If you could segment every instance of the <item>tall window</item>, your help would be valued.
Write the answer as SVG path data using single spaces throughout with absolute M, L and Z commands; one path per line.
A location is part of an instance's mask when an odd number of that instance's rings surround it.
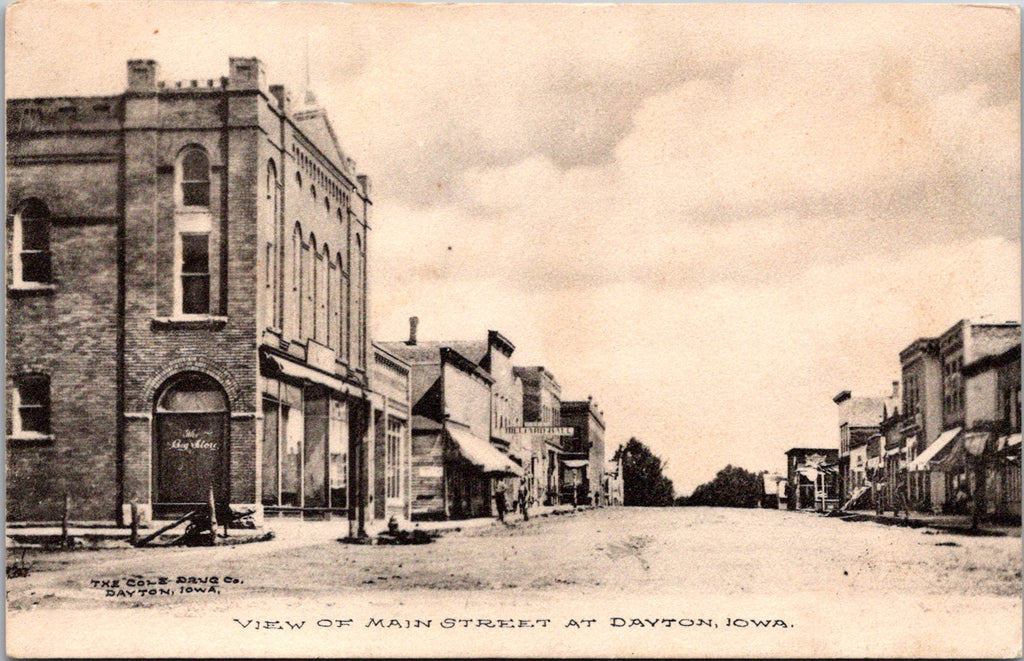
M 180 167 L 181 205 L 187 207 L 208 207 L 210 198 L 209 160 L 205 151 L 197 147 L 188 148 L 181 156 Z
M 49 378 L 44 375 L 28 375 L 18 378 L 17 386 L 13 393 L 14 399 L 12 430 L 15 435 L 45 435 L 50 433 L 50 385 Z
M 179 185 L 178 210 L 175 216 L 176 231 L 175 248 L 175 312 L 182 315 L 207 315 L 212 312 L 211 297 L 211 232 L 212 222 L 209 212 L 210 190 L 209 157 L 200 146 L 188 146 L 180 153 L 176 170 L 176 177 Z
M 333 348 L 337 346 L 336 342 L 337 312 L 337 289 L 336 285 L 338 269 L 336 263 L 326 251 L 327 246 L 325 244 L 325 252 L 328 268 L 325 280 L 326 296 L 326 317 L 325 344 L 329 347 Z
M 329 247 L 325 242 L 322 247 L 322 251 L 317 254 L 317 266 L 318 274 L 315 292 L 317 320 L 316 324 L 317 332 L 317 341 L 326 346 L 330 346 L 330 334 L 329 285 L 331 261 Z
M 337 253 L 338 275 L 337 281 L 338 295 L 338 307 L 337 314 L 338 318 L 337 329 L 338 344 L 339 354 L 345 359 L 347 359 L 348 353 L 346 343 L 346 329 L 348 322 L 348 279 L 342 258 L 341 253 Z
M 352 285 L 354 289 L 352 300 L 354 329 L 351 338 L 354 342 L 352 361 L 358 367 L 364 367 L 363 356 L 365 341 L 365 301 L 364 258 L 360 234 L 356 234 L 355 251 L 352 267 Z
M 278 300 L 279 276 L 277 264 L 277 252 L 275 244 L 279 227 L 279 189 L 276 166 L 273 160 L 268 160 L 266 177 L 267 195 L 268 204 L 267 211 L 270 216 L 270 236 L 265 245 L 264 300 L 264 318 L 266 326 L 279 327 L 278 320 Z
M 401 442 L 404 426 L 401 420 L 389 417 L 387 422 L 385 468 L 386 490 L 386 497 L 390 499 L 396 499 L 401 497 Z
M 310 234 L 310 243 L 302 243 L 302 265 L 301 287 L 302 297 L 300 321 L 300 338 L 305 339 L 315 337 L 315 311 L 314 307 L 315 265 L 316 239 L 314 234 Z
M 210 314 L 209 233 L 181 233 L 180 238 L 180 271 L 181 313 L 188 315 Z
M 289 277 L 285 289 L 286 297 L 282 322 L 284 333 L 291 339 L 297 339 L 301 333 L 300 325 L 301 315 L 301 281 L 302 229 L 300 224 L 296 223 L 293 230 L 289 263 Z
M 13 244 L 13 272 L 15 284 L 30 283 L 51 283 L 50 225 L 48 208 L 39 201 L 31 200 L 15 217 Z

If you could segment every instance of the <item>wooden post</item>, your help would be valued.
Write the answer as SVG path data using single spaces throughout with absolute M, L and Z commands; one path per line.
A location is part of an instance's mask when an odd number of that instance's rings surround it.
M 209 490 L 208 506 L 209 510 L 209 523 L 211 535 L 215 537 L 216 535 L 217 524 L 215 496 L 213 486 L 211 486 Z
M 133 546 L 137 544 L 139 531 L 139 511 L 137 503 L 133 501 L 130 503 L 131 519 L 130 523 L 131 527 L 130 542 Z
M 197 509 L 189 512 L 182 517 L 171 523 L 166 525 L 142 539 L 137 544 L 137 546 L 144 546 L 158 537 L 165 532 L 174 528 L 187 521 L 198 514 Z
M 66 491 L 64 495 L 61 529 L 62 527 L 61 538 L 62 547 L 69 548 L 69 520 L 70 500 L 70 496 Z

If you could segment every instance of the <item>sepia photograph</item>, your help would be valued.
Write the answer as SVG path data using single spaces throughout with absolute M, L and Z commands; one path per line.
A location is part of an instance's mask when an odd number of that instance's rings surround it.
M 1022 651 L 1021 420 L 1021 8 L 1010 4 L 397 3 L 23 0 L 6 5 L 5 644 L 11 658 L 306 658 L 329 657 L 1009 658 Z

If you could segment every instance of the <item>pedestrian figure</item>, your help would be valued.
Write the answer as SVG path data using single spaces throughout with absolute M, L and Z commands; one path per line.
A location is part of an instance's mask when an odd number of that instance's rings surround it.
M 507 505 L 504 482 L 498 482 L 496 486 L 494 496 L 497 512 L 497 519 L 503 523 Z
M 528 504 L 528 494 L 525 480 L 521 480 L 519 484 L 518 495 L 518 502 L 524 521 L 529 521 Z
M 909 501 L 907 491 L 906 479 L 901 475 L 898 479 L 894 505 L 894 517 L 898 520 L 900 511 L 903 511 L 905 520 L 909 519 Z

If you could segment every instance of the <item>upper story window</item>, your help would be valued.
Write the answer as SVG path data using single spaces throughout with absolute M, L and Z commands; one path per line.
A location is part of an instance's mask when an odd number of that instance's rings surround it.
M 209 233 L 181 233 L 180 240 L 180 312 L 186 315 L 205 315 L 210 313 L 210 276 Z
M 12 431 L 15 436 L 48 435 L 50 431 L 50 382 L 48 377 L 44 375 L 27 375 L 20 377 L 17 381 L 17 386 L 13 392 L 14 402 L 13 410 Z
M 52 281 L 50 243 L 50 216 L 47 207 L 41 202 L 33 200 L 25 204 L 15 216 L 15 222 L 13 230 L 13 272 L 14 284 L 44 284 Z
M 198 147 L 189 147 L 181 155 L 178 169 L 180 185 L 180 201 L 182 206 L 189 207 L 208 207 L 210 202 L 210 176 L 209 159 L 205 151 Z

